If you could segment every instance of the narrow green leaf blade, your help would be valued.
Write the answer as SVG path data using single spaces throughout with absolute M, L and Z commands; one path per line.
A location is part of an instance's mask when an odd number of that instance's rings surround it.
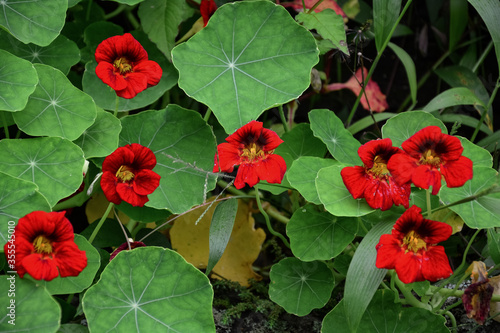
M 391 30 L 395 24 L 399 16 L 401 9 L 401 0 L 373 0 L 373 15 L 375 35 L 376 48 L 380 51 L 384 43 L 389 36 Z
M 213 214 L 210 226 L 209 237 L 209 256 L 206 271 L 207 276 L 223 255 L 231 235 L 233 228 L 236 216 L 238 205 L 237 199 L 228 199 L 217 205 Z
M 462 105 L 478 105 L 486 109 L 484 104 L 470 89 L 463 87 L 458 87 L 449 89 L 441 93 L 437 96 L 432 99 L 422 110 L 429 112 L 434 111 L 453 106 Z
M 415 65 L 412 59 L 408 53 L 403 49 L 393 43 L 389 43 L 388 45 L 394 52 L 398 57 L 404 66 L 406 71 L 411 94 L 412 102 L 415 104 L 417 100 L 417 78 Z
M 476 9 L 485 23 L 489 31 L 494 44 L 498 63 L 498 67 L 500 70 L 500 26 L 498 23 L 498 19 L 500 16 L 500 7 L 497 0 L 468 0 L 471 5 Z
M 449 50 L 452 51 L 457 44 L 466 28 L 468 20 L 468 11 L 467 0 L 450 0 L 450 14 L 449 37 Z
M 367 308 L 387 271 L 386 269 L 378 269 L 375 265 L 376 257 L 377 253 L 375 247 L 378 243 L 381 235 L 390 233 L 393 226 L 393 222 L 385 221 L 376 225 L 368 232 L 359 245 L 350 264 L 346 278 L 344 293 L 344 309 L 348 325 L 352 333 L 356 331 Z

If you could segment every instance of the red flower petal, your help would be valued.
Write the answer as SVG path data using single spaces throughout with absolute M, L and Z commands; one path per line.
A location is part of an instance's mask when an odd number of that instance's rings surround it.
M 96 49 L 95 56 L 97 63 L 103 62 L 101 61 L 112 63 L 118 58 L 122 56 L 125 56 L 133 62 L 139 62 L 148 59 L 148 55 L 140 43 L 129 33 L 125 33 L 123 36 L 114 36 L 106 39 L 100 43 Z
M 111 63 L 106 62 L 102 62 L 97 65 L 96 70 L 96 75 L 106 84 L 116 91 L 117 90 L 119 91 L 127 88 L 128 83 L 125 77 L 116 73 L 115 68 Z
M 396 264 L 395 269 L 399 279 L 406 284 L 415 282 L 424 281 L 425 279 L 422 273 L 421 267 L 422 265 L 422 258 L 420 255 L 416 255 L 411 251 L 404 254 L 400 255 L 399 259 Z
M 261 135 L 263 127 L 263 123 L 254 120 L 241 127 L 232 134 L 226 138 L 226 141 L 232 144 L 236 147 L 243 144 L 244 145 L 253 142 L 257 142 Z
M 222 172 L 232 172 L 235 165 L 240 165 L 240 152 L 235 145 L 228 143 L 222 143 L 217 146 L 218 165 Z M 214 169 L 214 172 L 218 172 L 219 170 Z
M 216 10 L 217 9 L 217 5 L 215 4 L 214 0 L 201 0 L 200 7 L 200 11 L 203 18 L 204 26 L 206 26 L 210 18 Z
M 151 170 L 147 169 L 143 169 L 135 175 L 133 186 L 135 192 L 140 195 L 148 195 L 154 192 L 159 185 L 161 177 L 155 172 Z
M 413 169 L 412 180 L 413 184 L 418 187 L 425 189 L 429 189 L 432 185 L 432 195 L 436 195 L 439 191 L 441 187 L 441 174 L 438 170 L 433 168 L 428 165 L 419 165 L 418 167 Z
M 394 155 L 390 158 L 388 162 L 387 167 L 396 183 L 401 184 L 405 184 L 411 182 L 412 178 L 413 170 L 417 167 L 416 160 L 409 155 L 405 153 L 399 153 Z
M 255 164 L 255 168 L 257 172 L 257 175 L 260 180 L 265 180 L 269 183 L 276 183 L 280 184 L 283 178 L 286 171 L 286 164 L 282 156 L 276 155 L 270 155 L 260 162 Z
M 120 197 L 120 198 L 133 206 L 143 207 L 149 200 L 147 196 L 136 193 L 133 186 L 125 183 L 118 183 L 116 187 L 116 191 Z
M 55 245 L 56 252 L 54 257 L 61 276 L 61 277 L 76 276 L 87 266 L 87 258 L 84 251 L 79 250 L 78 246 L 73 242 L 63 242 Z
M 465 156 L 461 156 L 457 161 L 448 162 L 441 166 L 440 170 L 446 182 L 447 186 L 451 188 L 463 186 L 468 180 L 472 179 L 473 175 L 473 164 L 471 160 Z
M 56 261 L 53 259 L 42 259 L 42 255 L 34 253 L 24 258 L 21 265 L 25 268 L 27 273 L 31 275 L 34 279 L 39 280 L 51 281 L 59 275 L 59 271 L 57 269 Z
M 156 157 L 152 150 L 146 147 L 136 143 L 129 144 L 123 147 L 132 151 L 134 155 L 132 163 L 133 167 L 139 169 L 148 169 L 152 170 L 156 165 L 157 162 Z M 126 164 L 128 163 L 123 163 Z
M 238 189 L 244 188 L 246 182 L 251 188 L 259 182 L 259 178 L 256 170 L 256 166 L 254 164 L 246 163 L 240 165 L 237 174 L 236 178 L 234 182 L 234 186 Z
M 107 156 L 103 162 L 102 167 L 102 171 L 105 172 L 109 171 L 114 175 L 122 165 L 132 165 L 135 159 L 135 155 L 133 150 L 126 146 L 122 147 L 118 147 L 113 153 Z
M 121 203 L 122 199 L 116 190 L 117 184 L 117 179 L 115 175 L 110 172 L 104 172 L 101 178 L 101 183 L 100 181 L 101 188 L 106 197 L 108 201 L 118 205 L 119 204 Z
M 142 73 L 137 73 L 133 72 L 128 74 L 124 78 L 127 84 L 125 89 L 114 89 L 117 95 L 123 98 L 130 99 L 134 97 L 139 93 L 145 90 L 148 86 L 147 81 L 148 83 L 148 77 Z
M 354 166 L 350 167 L 344 167 L 341 171 L 341 176 L 346 187 L 351 194 L 355 199 L 363 198 L 365 189 L 369 180 L 364 167 L 358 166 Z
M 383 269 L 394 269 L 397 261 L 399 257 L 404 251 L 401 247 L 401 242 L 392 235 L 390 234 L 381 235 L 379 242 L 376 246 L 377 253 L 376 262 L 376 267 Z
M 424 278 L 432 282 L 443 279 L 447 278 L 452 275 L 453 272 L 450 266 L 449 261 L 444 250 L 443 246 L 430 246 L 425 252 L 423 257 L 422 268 L 422 273 Z
M 375 209 L 379 209 L 383 211 L 390 209 L 394 205 L 393 198 L 393 194 L 390 188 L 388 183 L 386 181 L 382 181 L 376 178 L 369 177 L 365 188 L 363 197 L 364 197 L 369 206 Z
M 403 150 L 392 146 L 392 140 L 388 138 L 385 139 L 372 140 L 366 143 L 358 148 L 358 154 L 364 165 L 367 169 L 371 169 L 373 166 L 376 155 L 382 157 L 387 163 L 391 156 Z
M 425 219 L 424 218 L 421 224 L 416 231 L 419 235 L 423 237 L 424 241 L 429 244 L 436 244 L 446 240 L 452 235 L 453 229 L 451 226 L 446 223 L 442 222 Z
M 134 66 L 134 73 L 139 73 L 144 74 L 147 78 L 147 85 L 148 87 L 157 85 L 161 79 L 163 73 L 161 68 L 158 63 L 154 62 L 156 61 L 146 60 L 148 61 L 143 61 Z

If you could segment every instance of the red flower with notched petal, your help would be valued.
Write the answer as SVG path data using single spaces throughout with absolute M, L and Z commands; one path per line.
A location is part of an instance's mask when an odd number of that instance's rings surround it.
M 376 264 L 376 268 L 395 269 L 400 280 L 405 283 L 410 283 L 427 280 L 432 282 L 449 277 L 453 273 L 443 247 L 435 244 L 446 240 L 452 235 L 452 227 L 448 224 L 423 218 L 420 207 L 412 206 L 397 220 L 392 230 L 392 234 L 385 234 L 381 236 L 379 242 L 376 246 L 377 253 Z
M 156 158 L 154 154 L 150 149 L 139 144 L 133 143 L 117 149 L 111 154 L 105 158 L 102 167 L 103 174 L 101 180 L 101 187 L 108 201 L 119 205 L 123 200 L 134 206 L 138 206 L 142 207 L 149 200 L 147 196 L 155 191 L 159 184 L 161 177 L 152 170 L 156 165 Z
M 27 273 L 37 280 L 43 280 L 50 281 L 59 276 L 63 277 L 74 276 L 78 276 L 83 269 L 87 266 L 87 259 L 85 251 L 81 251 L 75 243 L 74 238 L 73 228 L 70 222 L 65 216 L 65 212 L 51 212 L 35 211 L 19 219 L 12 237 L 4 246 L 5 253 L 10 253 L 15 248 L 15 269 L 21 278 Z
M 286 165 L 283 157 L 273 154 L 274 150 L 283 142 L 274 131 L 264 128 L 262 122 L 252 121 L 243 126 L 227 138 L 225 142 L 218 145 L 213 172 L 219 172 L 219 167 L 222 172 L 233 172 L 234 166 L 239 165 L 239 167 L 234 184 L 237 189 L 243 188 L 247 184 L 251 187 L 255 185 L 261 180 L 265 180 L 270 183 L 281 183 L 286 171 Z
M 409 206 L 409 197 L 411 190 L 410 183 L 400 184 L 396 183 L 387 168 L 387 164 L 391 157 L 401 151 L 398 147 L 393 147 L 391 139 L 387 138 L 386 139 L 372 140 L 363 145 L 358 149 L 358 153 L 364 165 L 365 166 L 358 166 L 346 167 L 341 170 L 341 175 L 344 183 L 351 194 L 355 199 L 364 198 L 367 202 L 369 206 L 376 209 L 387 210 L 391 208 L 393 204 L 398 205 L 402 205 L 407 209 Z
M 122 36 L 117 36 L 111 37 L 101 42 L 98 46 L 95 53 L 95 58 L 98 64 L 96 68 L 96 74 L 102 81 L 113 89 L 119 97 L 130 99 L 149 87 L 156 85 L 160 81 L 162 74 L 162 70 L 158 63 L 148 59 L 148 54 L 139 42 L 130 33 L 126 33 Z
M 401 183 L 412 182 L 419 188 L 427 189 L 432 185 L 432 194 L 435 195 L 439 192 L 441 185 L 441 179 L 444 178 L 448 187 L 459 187 L 464 185 L 466 181 L 473 178 L 472 162 L 469 158 L 462 156 L 463 148 L 459 139 L 453 136 L 442 133 L 438 126 L 428 126 L 418 132 L 402 143 L 402 148 L 405 153 L 395 155 L 389 162 L 388 168 L 395 180 Z

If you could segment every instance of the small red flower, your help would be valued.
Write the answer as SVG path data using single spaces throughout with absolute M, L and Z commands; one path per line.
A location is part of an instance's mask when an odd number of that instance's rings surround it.
M 376 267 L 395 270 L 400 280 L 405 283 L 410 283 L 427 280 L 432 282 L 449 277 L 453 273 L 443 247 L 435 244 L 446 240 L 452 235 L 452 227 L 448 224 L 423 218 L 420 207 L 412 206 L 397 220 L 392 230 L 392 234 L 386 234 L 382 235 L 376 247 L 377 252 Z
M 156 158 L 154 154 L 150 149 L 139 144 L 133 143 L 117 149 L 111 154 L 105 158 L 102 167 L 103 174 L 101 180 L 101 187 L 108 201 L 119 205 L 123 200 L 134 206 L 138 206 L 142 207 L 149 200 L 147 196 L 155 191 L 159 184 L 161 177 L 152 170 L 156 165 Z
M 200 11 L 203 19 L 204 27 L 206 26 L 210 18 L 214 13 L 217 9 L 217 6 L 214 0 L 201 0 L 200 7 Z
M 274 150 L 283 142 L 275 132 L 271 130 L 263 128 L 263 122 L 253 121 L 243 126 L 227 138 L 225 142 L 218 145 L 213 172 L 219 172 L 219 167 L 222 172 L 233 172 L 234 166 L 239 165 L 239 167 L 234 184 L 237 189 L 243 188 L 246 182 L 251 187 L 255 185 L 261 180 L 265 180 L 271 183 L 281 183 L 286 171 L 286 165 L 283 157 L 273 154 Z
M 363 95 L 360 100 L 362 105 L 364 109 L 369 110 L 376 112 L 382 112 L 386 110 L 389 106 L 386 100 L 386 96 L 382 93 L 378 84 L 370 78 L 368 82 Z M 325 90 L 328 92 L 347 88 L 354 92 L 358 97 L 361 92 L 362 88 L 360 83 L 363 83 L 368 73 L 367 69 L 363 67 L 358 69 L 355 74 L 348 81 L 344 83 L 333 83 L 326 86 Z M 363 70 L 363 75 L 361 74 L 361 70 Z
M 462 156 L 463 148 L 459 139 L 451 135 L 443 134 L 438 126 L 428 126 L 414 134 L 414 135 L 402 143 L 402 148 L 406 153 L 395 155 L 389 162 L 388 167 L 395 180 L 401 183 L 412 182 L 419 188 L 428 189 L 431 185 L 433 196 L 439 192 L 441 185 L 441 179 L 444 178 L 448 187 L 458 187 L 462 186 L 473 177 L 472 162 L 469 158 Z
M 355 199 L 364 198 L 370 207 L 377 209 L 386 210 L 390 209 L 393 205 L 402 205 L 407 209 L 409 206 L 409 198 L 411 191 L 411 186 L 409 182 L 401 185 L 395 182 L 387 168 L 387 164 L 391 157 L 402 150 L 392 146 L 392 139 L 386 138 L 387 139 L 372 140 L 363 145 L 358 149 L 358 153 L 364 165 L 365 166 L 358 166 L 346 167 L 341 170 L 341 175 L 344 183 L 351 194 Z
M 98 64 L 96 68 L 96 74 L 102 81 L 113 89 L 119 97 L 130 99 L 149 87 L 156 85 L 160 81 L 162 74 L 162 70 L 158 63 L 148 59 L 148 54 L 139 42 L 131 35 L 131 34 L 127 33 L 122 36 L 117 36 L 111 37 L 101 42 L 98 46 L 95 53 L 95 58 Z
M 125 250 L 129 250 L 129 243 L 126 242 L 122 244 L 113 251 L 110 256 L 110 261 L 115 258 L 117 254 Z M 133 241 L 131 240 L 130 244 L 130 248 L 131 250 L 139 247 L 144 247 L 147 245 L 142 242 L 138 241 Z
M 51 212 L 35 211 L 19 219 L 18 223 L 15 228 L 15 231 L 10 241 L 5 244 L 4 249 L 5 253 L 10 253 L 8 249 L 15 248 L 15 269 L 21 278 L 27 273 L 37 280 L 43 280 L 50 281 L 59 276 L 63 277 L 74 276 L 78 276 L 83 269 L 87 266 L 87 258 L 85 252 L 80 250 L 74 242 L 74 237 L 73 228 L 70 222 L 65 216 L 65 212 Z

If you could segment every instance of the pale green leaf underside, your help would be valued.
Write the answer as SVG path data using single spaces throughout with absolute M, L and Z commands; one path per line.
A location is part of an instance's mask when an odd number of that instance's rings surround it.
M 179 72 L 179 85 L 188 95 L 210 107 L 227 133 L 231 133 L 243 125 L 256 118 L 265 110 L 297 98 L 309 86 L 311 69 L 318 61 L 318 52 L 314 38 L 306 29 L 296 23 L 282 6 L 278 6 L 268 1 L 250 1 L 225 4 L 219 8 L 210 19 L 210 23 L 187 42 L 179 45 L 172 50 L 173 62 Z
M 120 135 L 120 146 L 132 143 L 138 143 L 149 148 L 156 154 L 157 164 L 153 170 L 161 176 L 160 185 L 149 197 L 150 201 L 145 205 L 159 209 L 168 209 L 174 213 L 181 213 L 198 204 L 203 203 L 206 191 L 212 190 L 215 185 L 216 175 L 212 173 L 216 148 L 215 139 L 211 129 L 197 112 L 185 109 L 175 105 L 169 105 L 165 110 L 153 111 L 144 111 L 139 114 L 122 118 L 122 131 Z
M 29 99 L 25 109 L 14 114 L 14 119 L 22 131 L 33 136 L 57 136 L 71 140 L 75 140 L 89 127 L 94 123 L 96 116 L 96 107 L 91 97 L 72 85 L 68 78 L 60 71 L 52 67 L 41 64 L 35 64 L 34 66 L 37 71 L 39 79 L 38 85 Z
M 204 274 L 189 264 L 178 254 L 172 250 L 155 247 L 144 247 L 128 251 L 122 251 L 110 262 L 101 275 L 99 282 L 87 290 L 83 299 L 83 309 L 88 321 L 89 330 L 97 332 L 131 332 L 183 332 L 187 333 L 198 332 L 216 332 L 212 312 L 212 304 L 213 292 L 208 279 Z
M 290 257 L 282 260 L 271 268 L 270 275 L 271 282 L 269 288 L 269 295 L 270 299 L 281 306 L 288 312 L 300 316 L 308 315 L 313 309 L 323 307 L 329 299 L 334 286 L 334 278 L 329 268 L 324 263 L 319 261 L 309 262 L 304 262 L 294 257 Z
M 68 0 L 23 1 L 11 0 L 2 0 L 0 4 L 0 26 L 4 27 L 13 35 L 24 43 L 33 43 L 42 46 L 48 46 L 59 34 L 64 25 L 66 17 L 66 11 L 68 7 Z
M 0 110 L 11 111 L 17 111 L 21 110 L 26 106 L 29 97 L 34 90 L 38 81 L 38 77 L 36 71 L 31 63 L 15 56 L 3 50 L 0 50 Z
M 0 141 L 0 171 L 4 172 L 12 176 L 35 183 L 38 187 L 40 193 L 44 195 L 51 206 L 54 206 L 59 200 L 68 196 L 75 192 L 79 187 L 83 180 L 83 166 L 85 161 L 82 150 L 70 141 L 61 138 L 53 137 L 48 138 L 18 139 L 4 139 Z

